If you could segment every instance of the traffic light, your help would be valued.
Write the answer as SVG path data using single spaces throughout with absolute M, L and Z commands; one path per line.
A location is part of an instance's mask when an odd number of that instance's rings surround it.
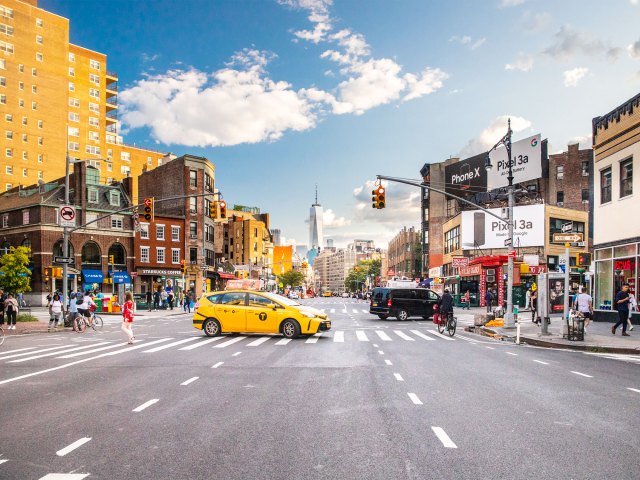
M 385 196 L 386 192 L 385 188 L 380 184 L 376 189 L 372 190 L 372 208 L 381 209 L 385 208 L 386 204 Z
M 143 217 L 146 221 L 151 222 L 153 222 L 154 218 L 154 197 L 144 198 L 144 210 L 143 208 L 144 213 Z
M 220 212 L 220 218 L 226 218 L 226 202 L 223 200 L 219 202 Z
M 108 263 L 112 265 L 114 264 L 114 255 L 109 255 L 108 259 Z
M 209 214 L 210 218 L 215 219 L 218 217 L 218 202 L 214 201 L 215 202 L 210 202 L 209 207 Z
M 181 269 L 182 274 L 185 274 L 187 269 L 186 261 L 184 259 L 180 261 Z
M 582 252 L 577 255 L 577 257 L 576 262 L 577 266 L 583 267 L 587 267 L 591 265 L 592 258 L 590 253 L 586 252 Z

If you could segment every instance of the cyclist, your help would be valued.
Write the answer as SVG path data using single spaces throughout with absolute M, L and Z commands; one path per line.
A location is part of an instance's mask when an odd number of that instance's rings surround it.
M 81 299 L 78 305 L 78 311 L 81 315 L 85 317 L 87 325 L 91 326 L 91 312 L 90 308 L 92 305 L 95 306 L 95 304 L 90 296 L 90 292 L 86 291 L 84 294 L 80 293 L 78 295 Z
M 439 302 L 439 312 L 441 316 L 441 321 L 445 320 L 446 321 L 449 317 L 453 315 L 453 308 L 454 300 L 450 293 L 449 294 L 449 289 L 445 289 L 443 294 Z

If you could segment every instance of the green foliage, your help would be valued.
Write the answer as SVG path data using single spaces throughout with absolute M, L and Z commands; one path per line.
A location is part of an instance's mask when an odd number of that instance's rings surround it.
M 32 250 L 28 247 L 19 246 L 21 247 L 11 247 L 9 253 L 4 255 L 0 259 L 0 287 L 6 292 L 14 293 L 31 291 L 30 282 L 31 271 L 27 268 L 29 261 L 29 256 Z
M 279 281 L 286 287 L 288 285 L 294 288 L 300 286 L 304 281 L 304 276 L 301 272 L 295 271 L 290 271 L 278 276 Z
M 16 319 L 17 322 L 37 322 L 38 320 L 37 318 L 30 314 L 19 314 Z

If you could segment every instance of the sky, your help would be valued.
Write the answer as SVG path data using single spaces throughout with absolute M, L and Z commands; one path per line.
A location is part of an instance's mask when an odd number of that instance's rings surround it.
M 39 0 L 39 7 L 70 19 L 70 42 L 107 54 L 108 70 L 118 72 L 120 125 L 126 143 L 174 153 L 206 156 L 216 167 L 216 183 L 228 204 L 255 206 L 270 214 L 272 228 L 280 228 L 287 242 L 308 243 L 308 217 L 317 184 L 319 202 L 324 208 L 324 235 L 343 247 L 355 239 L 372 239 L 383 249 L 402 227 L 420 226 L 419 188 L 387 183 L 387 209 L 371 209 L 371 194 L 377 174 L 418 179 L 421 166 L 454 157 L 466 158 L 487 150 L 506 133 L 506 119 L 511 117 L 514 141 L 538 133 L 549 140 L 552 154 L 578 141 L 583 149 L 591 146 L 591 119 L 606 113 L 640 92 L 640 0 L 485 0 L 153 0 Z

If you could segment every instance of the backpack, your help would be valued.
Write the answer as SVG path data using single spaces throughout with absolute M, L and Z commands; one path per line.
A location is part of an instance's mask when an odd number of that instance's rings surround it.
M 77 306 L 81 306 L 84 302 L 84 296 L 82 295 L 77 295 L 76 298 L 76 304 Z

